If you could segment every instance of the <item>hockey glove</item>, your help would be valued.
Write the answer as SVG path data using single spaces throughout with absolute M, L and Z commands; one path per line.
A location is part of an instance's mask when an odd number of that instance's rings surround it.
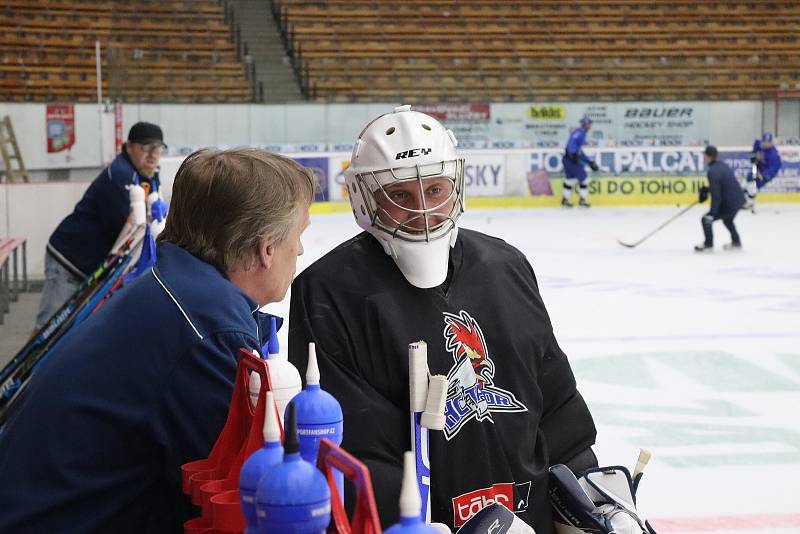
M 611 534 L 657 534 L 636 508 L 636 492 L 643 473 L 638 473 L 634 481 L 627 469 L 621 466 L 591 468 L 581 473 L 579 480 L 563 463 L 550 468 L 550 492 L 556 530 L 560 534 L 592 533 Z
M 457 534 L 535 534 L 534 529 L 518 518 L 504 506 L 496 502 L 485 507 L 466 522 L 457 532 Z
M 701 186 L 699 190 L 699 194 L 698 199 L 699 203 L 703 203 L 708 199 L 710 192 L 710 190 L 708 186 Z
M 592 171 L 596 172 L 599 170 L 599 166 L 596 162 L 592 161 L 588 163 Z
M 151 216 L 153 220 L 162 221 L 164 220 L 166 216 L 168 211 L 168 206 L 160 197 L 151 204 Z
M 752 163 L 756 163 L 757 159 L 755 155 L 752 155 L 750 158 L 750 162 Z

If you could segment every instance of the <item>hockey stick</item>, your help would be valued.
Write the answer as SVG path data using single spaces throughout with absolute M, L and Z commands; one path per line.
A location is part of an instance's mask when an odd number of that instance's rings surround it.
M 8 410 L 24 387 L 34 368 L 76 323 L 77 318 L 85 319 L 87 308 L 94 308 L 99 300 L 110 292 L 109 288 L 113 286 L 114 280 L 124 273 L 131 258 L 141 245 L 142 228 L 129 228 L 123 232 L 111 255 L 85 280 L 73 295 L 59 310 L 26 344 L 0 372 L 0 426 L 5 420 Z
M 46 347 L 40 358 L 33 364 L 32 371 L 46 360 L 52 351 L 65 336 L 69 332 L 80 324 L 101 307 L 104 302 L 121 286 L 133 262 L 133 257 L 141 247 L 141 240 L 131 252 L 122 257 L 122 261 L 111 273 L 101 286 L 97 289 L 93 293 L 68 320 L 58 336 L 54 338 Z
M 0 393 L 4 391 L 6 378 L 15 371 L 18 365 L 28 358 L 31 353 L 37 347 L 44 345 L 51 339 L 57 335 L 61 328 L 99 286 L 116 267 L 121 259 L 120 257 L 113 257 L 106 260 L 103 265 L 90 275 L 73 295 L 45 324 L 41 329 L 35 332 L 34 336 L 0 372 L 0 380 L 3 384 Z
M 414 454 L 416 466 L 416 477 L 421 500 L 420 518 L 426 523 L 430 523 L 430 472 L 429 449 L 429 430 L 421 425 L 421 420 L 425 407 L 428 391 L 427 343 L 422 341 L 409 344 L 409 391 L 411 435 L 411 450 Z
M 109 281 L 114 279 L 120 271 L 124 270 L 124 266 L 117 265 L 109 270 L 103 278 L 99 279 L 89 294 L 81 295 L 77 305 L 64 308 L 54 317 L 56 321 L 48 328 L 43 330 L 45 336 L 39 335 L 26 345 L 25 351 L 20 353 L 3 371 L 3 381 L 0 390 L 0 429 L 6 421 L 9 411 L 21 393 L 27 385 L 36 367 L 46 360 L 52 350 L 78 322 L 77 317 L 91 305 L 94 298 L 104 294 Z
M 430 492 L 431 476 L 429 446 L 430 430 L 443 430 L 445 426 L 445 408 L 448 386 L 448 378 L 442 375 L 430 376 L 427 360 L 427 345 L 423 340 L 409 344 L 409 376 L 411 443 L 416 465 L 416 477 L 422 504 L 420 515 L 422 521 L 429 524 L 431 517 Z
M 634 248 L 642 243 L 650 237 L 658 232 L 669 224 L 683 215 L 696 205 L 700 203 L 699 201 L 695 201 L 679 212 L 671 217 L 663 223 L 634 243 L 626 243 L 620 240 L 616 241 L 623 246 L 629 248 Z

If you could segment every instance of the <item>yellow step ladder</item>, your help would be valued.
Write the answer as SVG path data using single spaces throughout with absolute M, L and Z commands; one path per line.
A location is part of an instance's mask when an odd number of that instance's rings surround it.
M 0 169 L 0 183 L 4 177 L 7 181 L 12 183 L 19 179 L 23 182 L 29 182 L 29 177 L 24 165 L 19 149 L 10 116 L 6 115 L 0 122 L 0 154 L 2 157 L 4 169 Z M 16 166 L 12 165 L 15 160 Z

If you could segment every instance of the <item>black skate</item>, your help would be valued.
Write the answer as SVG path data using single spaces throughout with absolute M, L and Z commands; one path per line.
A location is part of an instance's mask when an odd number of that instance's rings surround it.
M 565 208 L 571 208 L 573 207 L 569 202 L 567 199 L 562 199 L 561 204 L 562 207 Z
M 732 243 L 734 242 L 726 244 L 723 245 L 723 249 L 727 251 L 739 251 L 743 248 L 742 247 L 741 243 Z
M 704 252 L 713 252 L 713 245 L 707 245 L 704 243 L 702 244 L 696 245 L 694 248 L 695 252 L 703 253 Z
M 585 208 L 590 208 L 591 206 L 591 204 L 587 201 L 583 199 L 581 199 L 579 203 L 579 206 Z

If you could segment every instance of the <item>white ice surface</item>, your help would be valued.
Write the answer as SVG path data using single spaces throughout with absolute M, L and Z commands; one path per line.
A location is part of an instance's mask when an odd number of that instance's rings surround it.
M 570 358 L 581 390 L 593 412 L 598 428 L 597 453 L 602 464 L 621 464 L 633 468 L 640 445 L 654 451 L 639 492 L 640 505 L 658 526 L 658 533 L 730 532 L 754 534 L 800 532 L 800 348 L 800 205 L 763 205 L 755 215 L 742 212 L 736 221 L 745 247 L 741 252 L 723 252 L 720 245 L 730 240 L 721 222 L 715 223 L 716 249 L 713 254 L 695 254 L 691 248 L 702 240 L 700 221 L 704 209 L 698 206 L 635 249 L 623 248 L 615 240 L 635 241 L 679 210 L 675 208 L 553 209 L 476 211 L 465 214 L 460 225 L 501 237 L 524 252 L 532 263 L 559 341 Z M 358 231 L 351 214 L 315 216 L 304 238 L 305 252 L 298 264 L 298 271 Z M 288 318 L 288 298 L 267 309 Z M 280 333 L 285 352 L 287 328 Z

